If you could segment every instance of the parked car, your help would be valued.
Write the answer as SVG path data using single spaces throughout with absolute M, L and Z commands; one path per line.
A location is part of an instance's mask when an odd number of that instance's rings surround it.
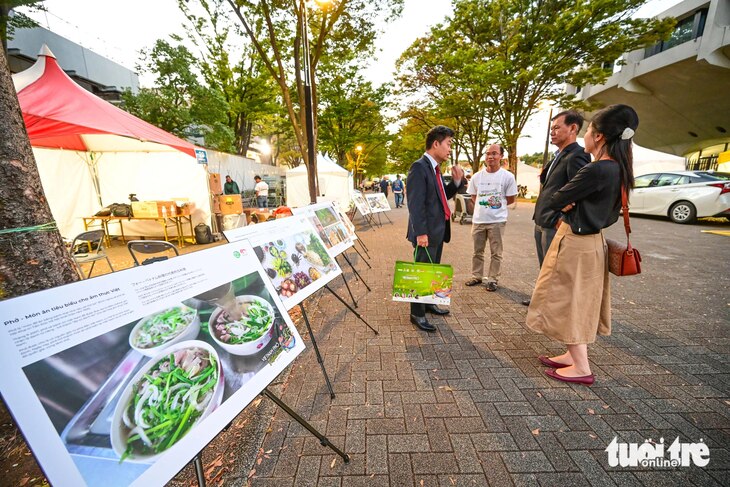
M 730 220 L 730 173 L 724 173 L 708 171 L 674 171 L 642 175 L 635 178 L 635 187 L 631 194 L 630 201 L 630 213 L 667 216 L 675 223 L 691 223 L 698 217 L 718 216 Z

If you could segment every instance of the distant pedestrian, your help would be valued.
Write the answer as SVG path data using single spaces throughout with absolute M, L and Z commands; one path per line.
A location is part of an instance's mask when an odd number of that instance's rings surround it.
M 235 181 L 234 182 L 229 174 L 225 178 L 224 190 L 224 194 L 226 195 L 241 194 L 239 187 Z
M 632 164 L 632 139 L 639 122 L 636 112 L 628 105 L 611 105 L 597 112 L 589 125 L 584 138 L 586 151 L 593 156 L 594 162 L 587 164 L 565 185 L 553 194 L 547 204 L 550 209 L 562 212 L 562 220 L 558 224 L 558 231 L 544 259 L 528 311 L 526 323 L 530 329 L 565 344 L 567 352 L 553 357 L 539 356 L 539 361 L 551 368 L 544 371 L 547 376 L 560 381 L 590 385 L 595 381 L 588 361 L 587 344 L 595 342 L 597 335 L 611 335 L 610 283 L 605 241 L 602 230 L 610 226 L 618 220 L 623 192 L 629 193 L 634 183 Z
M 256 175 L 254 179 L 256 183 L 254 188 L 256 196 L 257 206 L 259 208 L 268 208 L 268 194 L 269 186 L 264 182 L 260 176 Z
M 389 182 L 387 178 L 384 175 L 379 184 L 380 186 L 380 191 L 385 194 L 386 199 L 388 196 L 388 192 Z
M 513 174 L 500 166 L 505 151 L 500 144 L 491 144 L 487 151 L 485 161 L 485 168 L 473 175 L 468 187 L 468 192 L 474 205 L 474 213 L 472 219 L 473 254 L 472 261 L 472 277 L 465 284 L 469 286 L 474 286 L 482 283 L 484 279 L 485 244 L 489 243 L 490 253 L 490 265 L 486 280 L 486 290 L 492 292 L 496 291 L 501 271 L 503 248 L 503 237 L 508 215 L 508 205 L 514 203 L 517 193 L 516 182 Z
M 403 204 L 404 195 L 404 191 L 405 187 L 400 175 L 398 174 L 395 181 L 391 185 L 392 190 L 394 195 L 395 203 L 396 208 L 400 208 Z

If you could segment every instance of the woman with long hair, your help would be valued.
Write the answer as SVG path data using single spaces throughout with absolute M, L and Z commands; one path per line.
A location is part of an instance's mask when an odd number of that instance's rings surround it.
M 639 122 L 636 112 L 628 105 L 611 105 L 597 112 L 589 125 L 584 138 L 585 150 L 593 156 L 593 162 L 583 167 L 574 178 L 552 196 L 549 207 L 556 211 L 563 211 L 562 222 L 558 222 L 558 230 L 543 263 L 527 314 L 527 327 L 565 344 L 567 352 L 553 357 L 539 356 L 539 360 L 550 368 L 544 372 L 551 378 L 562 381 L 590 385 L 595 381 L 588 359 L 587 344 L 595 342 L 597 334 L 611 335 L 610 287 L 606 244 L 602 230 L 616 222 L 619 216 L 622 191 L 628 192 L 633 186 L 633 173 L 632 138 Z

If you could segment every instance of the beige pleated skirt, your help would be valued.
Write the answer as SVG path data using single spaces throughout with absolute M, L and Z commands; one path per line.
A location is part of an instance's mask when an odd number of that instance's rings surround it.
M 568 224 L 563 223 L 558 230 L 545 257 L 529 306 L 526 323 L 529 328 L 565 344 L 586 344 L 595 342 L 597 335 L 611 335 L 610 287 L 606 244 L 602 233 L 591 235 L 575 235 Z

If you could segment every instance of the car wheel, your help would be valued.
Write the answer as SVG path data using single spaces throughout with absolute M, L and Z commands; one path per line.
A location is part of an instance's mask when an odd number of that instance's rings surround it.
M 694 222 L 696 217 L 696 209 L 694 205 L 687 201 L 681 201 L 673 204 L 669 211 L 669 217 L 673 222 L 681 224 L 690 223 Z

